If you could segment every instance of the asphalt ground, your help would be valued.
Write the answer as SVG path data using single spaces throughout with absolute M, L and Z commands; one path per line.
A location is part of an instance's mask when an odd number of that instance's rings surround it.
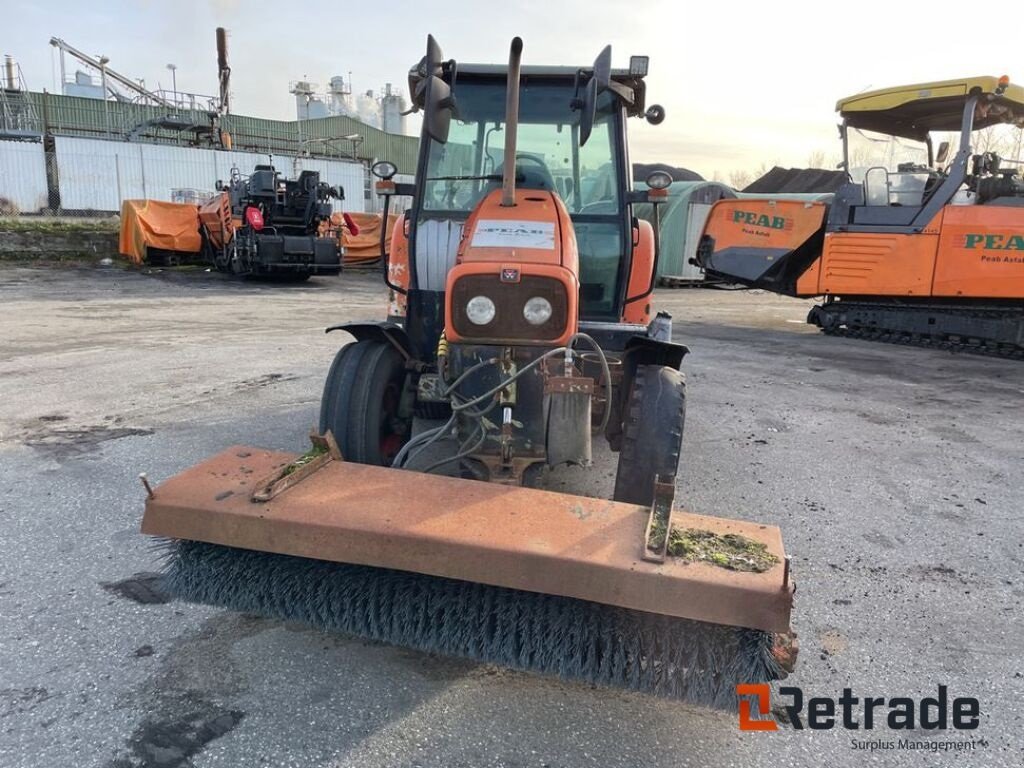
M 164 601 L 144 575 L 160 569 L 160 552 L 138 532 L 143 500 L 139 471 L 158 481 L 235 442 L 300 451 L 316 418 L 324 374 L 343 337 L 322 330 L 337 321 L 383 316 L 385 294 L 374 276 L 353 274 L 292 287 L 237 283 L 206 273 L 3 267 L 0 278 L 0 766 L 711 766 L 936 765 L 1019 766 L 1023 763 L 1024 622 L 1021 617 L 1024 549 L 1024 364 L 825 336 L 802 324 L 808 304 L 759 293 L 659 289 L 656 302 L 675 316 L 674 339 L 687 344 L 688 413 L 678 497 L 692 511 L 781 525 L 798 587 L 794 624 L 802 645 L 797 671 L 783 685 L 799 686 L 807 697 L 838 697 L 846 686 L 858 697 L 935 696 L 938 686 L 980 701 L 980 726 L 974 731 L 799 730 L 783 721 L 775 733 L 739 732 L 736 715 L 412 652 L 282 622 Z M 549 488 L 597 496 L 610 495 L 615 457 L 598 445 L 592 470 L 555 471 L 546 481 Z

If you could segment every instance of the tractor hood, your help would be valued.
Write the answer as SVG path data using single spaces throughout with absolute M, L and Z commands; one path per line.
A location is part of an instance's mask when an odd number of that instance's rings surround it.
M 515 206 L 501 206 L 501 190 L 492 191 L 478 205 L 467 222 L 456 263 L 498 263 L 511 262 L 523 265 L 528 270 L 530 265 L 545 265 L 565 267 L 575 275 L 578 271 L 577 245 L 571 220 L 563 203 L 553 192 L 520 188 L 515 191 Z

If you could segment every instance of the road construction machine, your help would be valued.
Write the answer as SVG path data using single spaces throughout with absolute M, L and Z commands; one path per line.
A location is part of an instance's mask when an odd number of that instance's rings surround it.
M 618 686 L 720 707 L 736 707 L 737 686 L 780 678 L 791 668 L 797 651 L 789 621 L 794 587 L 778 527 L 674 511 L 685 411 L 684 379 L 679 369 L 687 348 L 671 341 L 668 316 L 655 314 L 652 293 L 656 272 L 655 231 L 632 214 L 632 205 L 658 197 L 671 179 L 653 176 L 650 191 L 631 191 L 626 132 L 629 117 L 661 123 L 662 108 L 645 105 L 646 57 L 633 57 L 628 69 L 612 69 L 610 46 L 588 67 L 521 67 L 522 40 L 512 40 L 508 67 L 447 61 L 431 36 L 426 55 L 410 73 L 411 99 L 424 118 L 415 184 L 398 184 L 390 162 L 374 166 L 385 202 L 395 194 L 414 200 L 394 225 L 383 273 L 391 295 L 387 319 L 331 326 L 355 338 L 340 348 L 327 375 L 313 449 L 300 456 L 238 445 L 149 490 L 142 531 L 168 540 L 168 589 L 183 599 L 294 619 L 395 644 L 604 685 Z M 568 464 L 591 466 L 591 440 L 603 436 L 619 455 L 613 501 L 537 489 L 545 468 Z
M 861 93 L 837 102 L 847 180 L 831 201 L 811 202 L 746 198 L 718 201 L 709 216 L 696 260 L 713 278 L 802 298 L 824 296 L 824 302 L 810 310 L 808 321 L 827 333 L 1024 358 L 1024 192 L 1017 134 L 1017 162 L 988 151 L 976 151 L 1000 125 L 1024 128 L 1024 88 L 1004 77 L 973 77 Z
M 286 179 L 270 164 L 256 165 L 252 174 L 244 176 L 233 168 L 229 181 L 217 183 L 219 194 L 199 209 L 200 228 L 207 257 L 218 271 L 240 276 L 301 282 L 314 275 L 336 275 L 341 271 L 342 255 L 339 232 L 329 230 L 332 211 L 331 199 L 344 200 L 344 190 L 322 182 L 317 171 L 305 170 L 295 179 Z M 354 226 L 346 214 L 347 225 Z

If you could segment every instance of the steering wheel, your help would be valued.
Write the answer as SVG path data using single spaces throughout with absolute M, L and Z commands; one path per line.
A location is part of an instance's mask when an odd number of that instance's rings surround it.
M 593 201 L 584 205 L 578 213 L 581 215 L 608 215 L 618 213 L 618 207 L 616 201 L 609 199 Z
M 556 191 L 554 179 L 544 161 L 534 155 L 516 153 L 516 184 L 525 188 L 540 189 L 548 191 Z M 495 170 L 498 175 L 504 175 L 504 162 Z

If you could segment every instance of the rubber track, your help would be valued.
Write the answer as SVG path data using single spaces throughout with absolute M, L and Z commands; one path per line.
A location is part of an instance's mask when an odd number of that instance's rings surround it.
M 931 335 L 893 329 L 864 326 L 847 326 L 820 327 L 825 335 L 860 339 L 949 351 L 956 353 L 964 353 L 1016 360 L 1024 359 L 1024 346 L 993 342 L 989 343 L 978 339 L 966 340 L 962 337 L 949 334 L 937 334 Z M 974 309 L 947 309 L 946 313 L 978 318 L 991 317 L 999 315 L 1006 316 L 1005 312 L 998 310 Z M 891 306 L 864 304 L 864 308 L 874 312 L 891 309 L 894 314 L 912 312 L 915 308 L 896 305 Z M 856 308 L 848 302 L 847 308 Z M 935 308 L 930 306 L 929 311 L 935 312 Z

